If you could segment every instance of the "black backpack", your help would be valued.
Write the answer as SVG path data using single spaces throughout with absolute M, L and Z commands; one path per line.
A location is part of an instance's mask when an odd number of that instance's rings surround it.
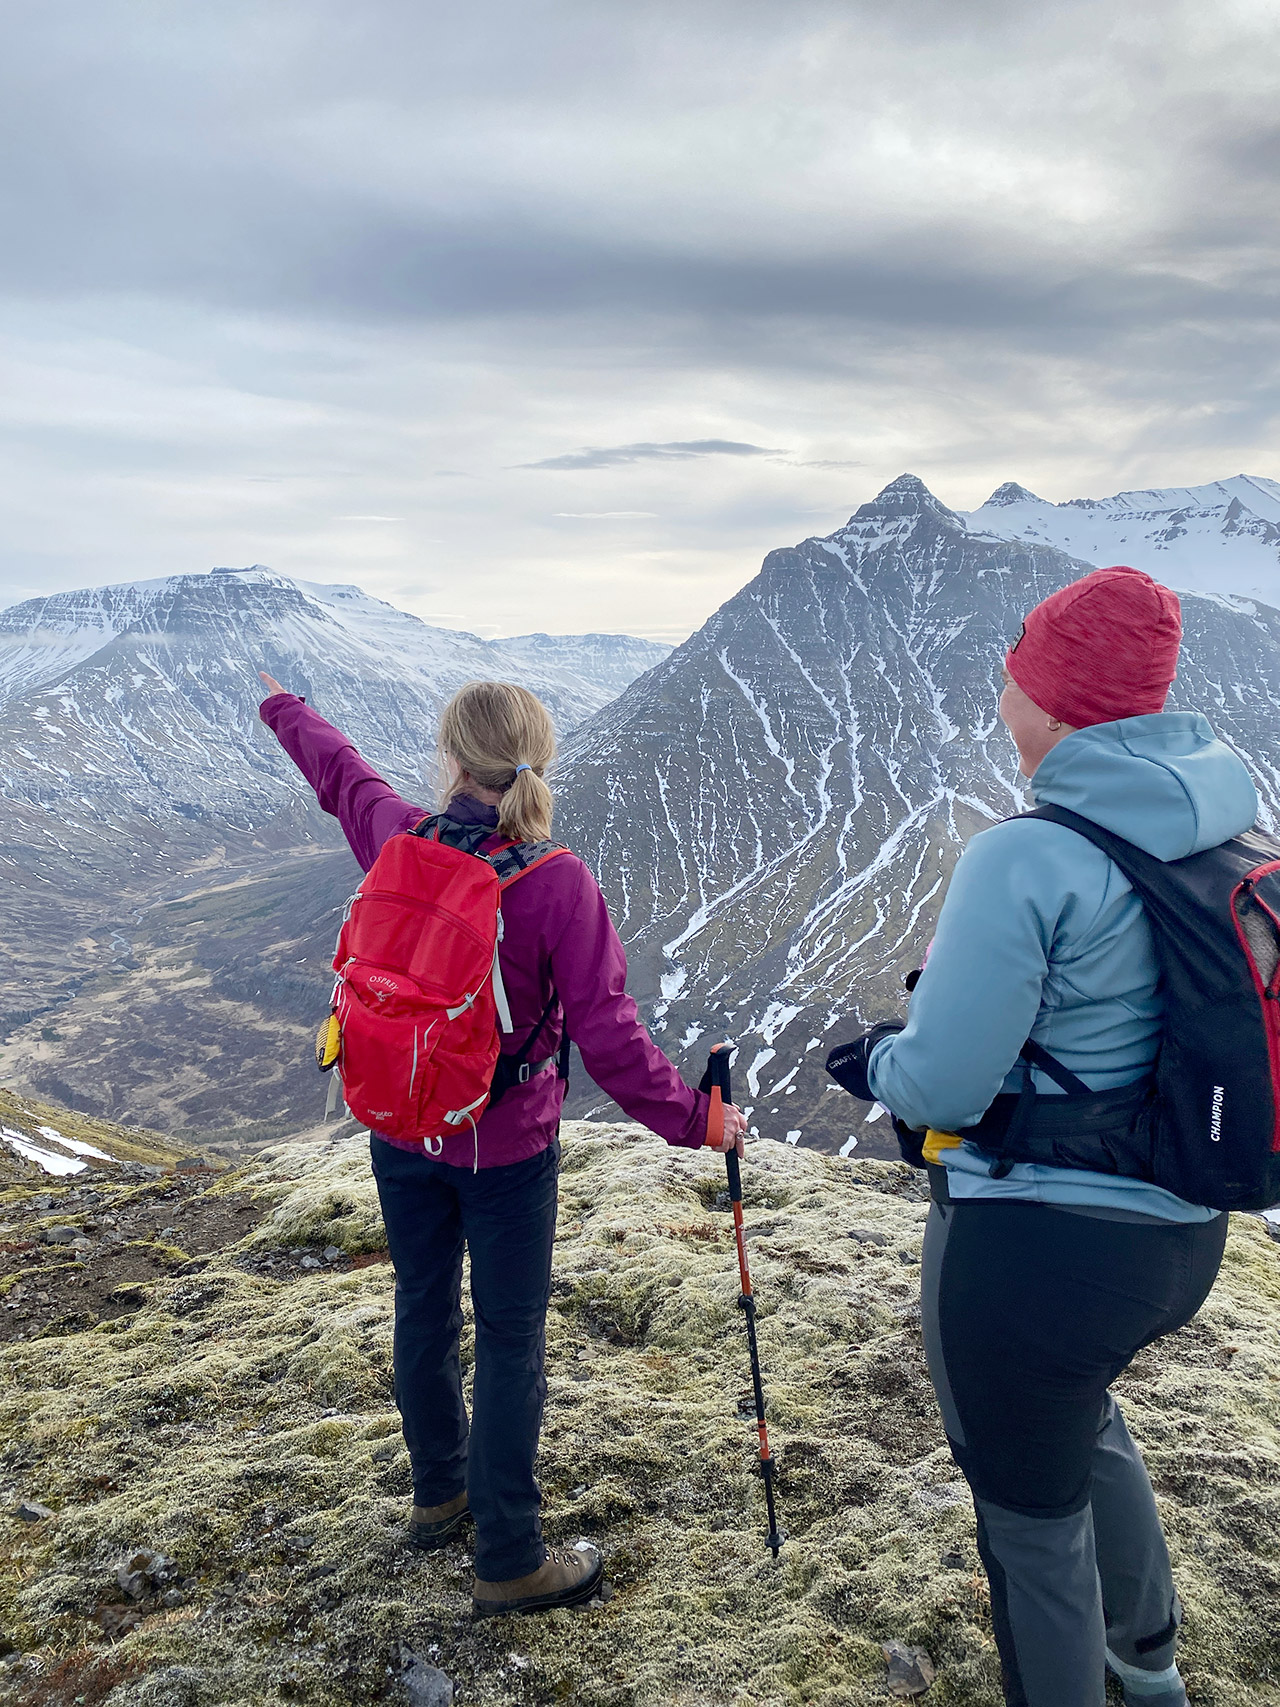
M 1022 816 L 1057 822 L 1091 841 L 1121 869 L 1143 904 L 1153 936 L 1165 1006 L 1163 1039 L 1152 1084 L 1120 1158 L 1114 1151 L 1091 1158 L 1077 1154 L 1074 1164 L 1144 1177 L 1190 1203 L 1221 1209 L 1257 1211 L 1280 1204 L 1280 842 L 1255 830 L 1185 859 L 1165 863 L 1064 807 L 1044 806 Z M 1101 1103 L 1124 1093 L 1092 1093 L 1038 1049 L 1034 1064 L 1078 1088 L 1076 1096 L 1036 1099 L 1042 1108 L 1053 1102 L 1068 1119 L 1075 1104 L 1077 1131 L 1089 1124 L 1083 1096 Z M 997 1139 L 991 1148 L 1004 1161 L 1021 1160 Z

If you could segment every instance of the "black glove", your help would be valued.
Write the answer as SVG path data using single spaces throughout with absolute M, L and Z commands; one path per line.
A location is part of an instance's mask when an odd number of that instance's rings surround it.
M 885 1038 L 902 1032 L 905 1028 L 903 1022 L 885 1021 L 877 1024 L 865 1035 L 853 1042 L 839 1046 L 829 1054 L 825 1064 L 826 1071 L 843 1088 L 856 1098 L 870 1102 L 877 1100 L 869 1085 L 867 1076 L 871 1051 Z

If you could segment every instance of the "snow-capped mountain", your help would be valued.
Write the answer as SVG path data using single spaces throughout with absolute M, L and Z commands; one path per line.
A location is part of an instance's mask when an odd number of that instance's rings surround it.
M 668 649 L 620 635 L 530 636 L 495 643 L 437 628 L 353 588 L 303 584 L 256 566 L 50 596 L 0 611 L 0 748 L 7 758 L 0 793 L 7 840 L 32 848 L 78 850 L 92 862 L 126 860 L 161 842 L 176 855 L 186 843 L 248 836 L 276 842 L 328 836 L 305 787 L 257 718 L 259 667 L 334 713 L 353 738 L 426 799 L 433 787 L 434 727 L 446 698 L 476 675 L 521 680 L 544 698 L 563 730 L 596 711 Z
M 874 1151 L 888 1124 L 875 1125 L 818 1070 L 830 1044 L 903 1007 L 901 981 L 927 945 L 951 865 L 967 837 L 988 822 L 1024 809 L 1013 747 L 996 717 L 998 667 L 1027 607 L 1084 569 L 1051 546 L 977 533 L 911 476 L 899 477 L 833 535 L 769 554 L 759 575 L 668 659 L 575 735 L 560 820 L 606 887 L 628 945 L 637 993 L 647 1001 L 662 1041 L 693 1071 L 710 1039 L 730 1035 L 741 1043 L 738 1091 L 760 1129 L 780 1138 L 842 1145 L 851 1135 Z M 1280 612 L 1229 598 L 1191 595 L 1183 601 L 1187 640 L 1176 703 L 1199 708 L 1249 757 L 1272 814 L 1280 803 Z
M 135 1094 L 146 1080 L 196 1099 L 166 1110 L 170 1125 L 204 1113 L 197 1059 L 216 1055 L 222 1033 L 236 1031 L 238 1064 L 229 1113 L 242 1116 L 274 1079 L 282 1046 L 275 1015 L 304 1011 L 327 956 L 317 944 L 332 935 L 330 914 L 354 885 L 355 868 L 337 831 L 258 718 L 261 667 L 329 713 L 414 799 L 432 801 L 435 731 L 442 704 L 464 681 L 479 676 L 523 681 L 547 702 L 563 731 L 595 711 L 669 649 L 621 635 L 529 636 L 497 643 L 434 628 L 354 588 L 299 583 L 256 566 L 49 596 L 0 611 L 0 867 L 6 890 L 0 1037 L 26 1026 L 35 1061 L 22 1068 L 0 1047 L 0 1069 L 37 1075 L 62 1100 L 144 1116 Z M 278 879 L 283 854 L 311 856 L 288 869 L 301 890 L 268 905 L 253 883 Z M 195 890 L 223 897 L 187 911 L 164 910 Z M 267 911 L 240 936 L 236 908 Z
M 1280 607 L 1280 483 L 1261 477 L 1241 475 L 1201 486 L 1126 492 L 1104 499 L 1075 499 L 1056 505 L 1011 482 L 1000 486 L 979 509 L 962 516 L 972 532 L 1051 546 L 1093 565 L 1124 563 L 1142 569 L 1176 588 L 1251 597 Z
M 207 575 L 183 575 L 37 597 L 0 610 L 0 705 L 18 693 L 54 682 L 123 635 L 176 636 L 187 627 L 241 614 L 262 622 L 261 638 L 286 665 L 305 672 L 342 660 L 380 675 L 392 672 L 424 683 L 428 692 L 447 697 L 459 683 L 477 675 L 527 681 L 548 702 L 563 729 L 585 719 L 670 651 L 669 647 L 628 636 L 607 634 L 557 635 L 534 634 L 487 642 L 472 634 L 434 627 L 355 586 L 312 583 L 278 575 L 262 564 L 243 569 L 216 568 Z

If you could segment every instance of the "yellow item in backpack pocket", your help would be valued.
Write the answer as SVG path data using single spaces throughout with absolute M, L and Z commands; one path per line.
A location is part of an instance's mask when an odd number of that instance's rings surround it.
M 315 1049 L 317 1067 L 322 1072 L 330 1070 L 337 1061 L 340 1053 L 341 1033 L 337 1013 L 331 1012 L 321 1024 L 316 1036 Z
M 942 1164 L 942 1152 L 948 1149 L 959 1147 L 964 1141 L 960 1135 L 928 1128 L 922 1150 L 925 1161 L 937 1165 Z

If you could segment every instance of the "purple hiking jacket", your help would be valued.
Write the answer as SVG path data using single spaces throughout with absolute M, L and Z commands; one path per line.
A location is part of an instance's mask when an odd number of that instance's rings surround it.
M 674 1145 L 695 1148 L 704 1143 L 710 1099 L 686 1085 L 676 1069 L 650 1037 L 625 989 L 626 957 L 598 884 L 579 857 L 562 854 L 529 872 L 504 893 L 500 963 L 515 1030 L 502 1040 L 504 1051 L 517 1052 L 556 990 L 570 1034 L 592 1079 L 629 1115 Z M 412 829 L 428 812 L 402 799 L 341 733 L 295 695 L 280 692 L 263 702 L 259 714 L 315 791 L 321 808 L 337 817 L 357 861 L 366 872 L 390 836 Z M 556 1135 L 565 1088 L 552 1066 L 510 1091 L 481 1117 L 478 1128 L 478 1167 L 495 1167 L 520 1161 L 545 1149 Z M 445 1135 L 439 1161 L 471 1169 L 476 1158 L 469 1126 L 463 1135 Z M 454 797 L 448 814 L 457 821 L 497 824 L 497 809 L 467 797 Z M 561 1015 L 553 1012 L 534 1047 L 537 1060 L 554 1055 L 562 1035 Z M 417 1151 L 414 1142 L 387 1139 L 400 1147 Z

